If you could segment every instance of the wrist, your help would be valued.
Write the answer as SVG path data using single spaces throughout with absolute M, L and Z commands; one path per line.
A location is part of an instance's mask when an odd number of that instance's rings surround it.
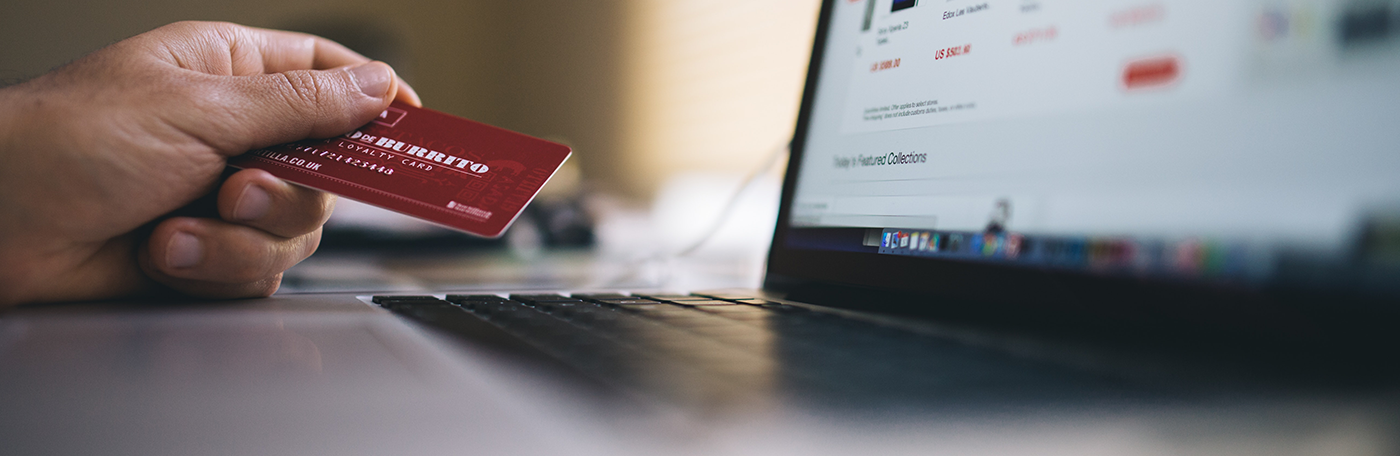
M 30 92 L 32 84 L 27 83 L 0 88 L 0 164 L 0 195 L 4 196 L 0 201 L 0 258 L 5 259 L 0 264 L 0 307 L 35 300 L 48 266 L 48 240 L 35 226 L 35 213 L 32 206 L 42 199 L 33 194 L 33 181 L 41 172 L 35 169 L 33 158 L 24 156 L 33 149 L 22 133 L 38 131 L 33 129 L 34 119 L 23 114 L 32 109 L 34 102 Z
M 0 258 L 5 260 L 0 266 L 0 308 L 22 302 L 27 291 L 28 273 L 19 266 L 30 260 L 30 255 L 22 249 L 26 236 L 21 231 L 24 216 L 17 200 L 23 197 L 20 189 L 14 187 L 20 185 L 13 169 L 17 157 L 15 140 L 13 134 L 15 130 L 15 112 L 19 107 L 20 101 L 17 92 L 22 89 L 17 85 L 0 88 L 0 163 L 8 164 L 0 167 L 0 195 L 7 196 L 0 199 Z

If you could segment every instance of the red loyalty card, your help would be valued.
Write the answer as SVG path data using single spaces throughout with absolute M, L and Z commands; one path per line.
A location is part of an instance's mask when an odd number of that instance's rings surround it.
M 284 180 L 332 193 L 484 237 L 499 237 L 571 154 L 571 149 L 566 146 L 431 110 L 395 102 L 374 121 L 340 137 L 302 141 L 252 151 L 228 160 L 231 167 L 263 169 Z

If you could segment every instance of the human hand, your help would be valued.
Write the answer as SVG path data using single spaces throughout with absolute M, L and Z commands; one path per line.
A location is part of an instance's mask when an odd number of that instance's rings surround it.
M 283 182 L 262 170 L 242 170 L 221 181 L 227 158 L 257 148 L 304 139 L 336 136 L 369 122 L 395 99 L 421 106 L 415 93 L 398 79 L 388 65 L 368 59 L 333 42 L 305 34 L 251 28 L 225 23 L 181 22 L 123 40 L 33 80 L 0 90 L 0 306 L 26 302 L 89 300 L 170 291 L 206 298 L 266 297 L 278 288 L 283 271 L 312 254 L 320 241 L 321 228 L 334 206 L 334 196 Z M 193 204 L 204 194 L 214 197 L 209 216 L 175 216 L 170 213 Z

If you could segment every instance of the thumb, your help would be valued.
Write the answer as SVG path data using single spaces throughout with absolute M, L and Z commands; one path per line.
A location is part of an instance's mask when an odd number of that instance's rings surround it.
M 397 92 L 397 79 L 392 68 L 383 62 L 374 61 L 352 66 L 326 70 L 298 70 L 252 76 L 229 77 L 227 86 L 218 88 L 225 94 L 211 101 L 222 106 L 213 106 L 220 115 L 206 116 L 205 121 L 213 123 L 194 130 L 205 132 L 202 139 L 226 155 L 236 155 L 252 149 L 311 138 L 323 138 L 342 134 L 368 123 L 388 107 Z

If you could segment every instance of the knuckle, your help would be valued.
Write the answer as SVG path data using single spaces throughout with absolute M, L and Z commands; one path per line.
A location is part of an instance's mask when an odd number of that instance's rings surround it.
M 207 21 L 186 20 L 176 22 L 160 27 L 159 30 L 185 36 L 200 36 L 206 34 L 211 34 L 215 36 L 229 36 L 236 33 L 242 26 L 230 22 L 220 21 Z
M 199 21 L 189 20 L 182 20 L 184 21 L 179 21 L 168 24 L 158 28 L 161 30 L 169 31 L 186 32 L 197 30 L 206 27 L 207 23 Z
M 321 228 L 329 218 L 332 212 L 335 202 L 334 196 L 324 192 L 298 188 L 293 197 L 295 203 L 287 205 L 278 218 L 282 219 L 276 233 L 285 237 L 293 238 L 305 235 Z
M 232 22 L 224 21 L 187 21 L 198 26 L 229 31 L 236 31 L 244 29 L 244 26 Z
M 224 21 L 212 21 L 190 20 L 182 20 L 171 23 L 166 27 L 177 28 L 186 28 L 209 29 L 226 28 L 235 27 L 236 25 L 232 23 Z
M 323 82 L 311 72 L 301 71 L 294 71 L 290 72 L 277 73 L 281 78 L 281 82 L 286 90 L 284 92 L 290 105 L 294 106 L 304 114 L 309 114 L 315 111 L 324 98 L 325 90 Z
M 308 233 L 319 228 L 326 223 L 332 213 L 335 206 L 336 200 L 335 196 L 328 193 L 317 191 L 312 198 L 307 215 L 307 224 L 303 233 Z
M 308 234 L 320 226 L 313 220 L 303 218 L 293 221 L 285 222 L 279 234 L 293 239 Z

